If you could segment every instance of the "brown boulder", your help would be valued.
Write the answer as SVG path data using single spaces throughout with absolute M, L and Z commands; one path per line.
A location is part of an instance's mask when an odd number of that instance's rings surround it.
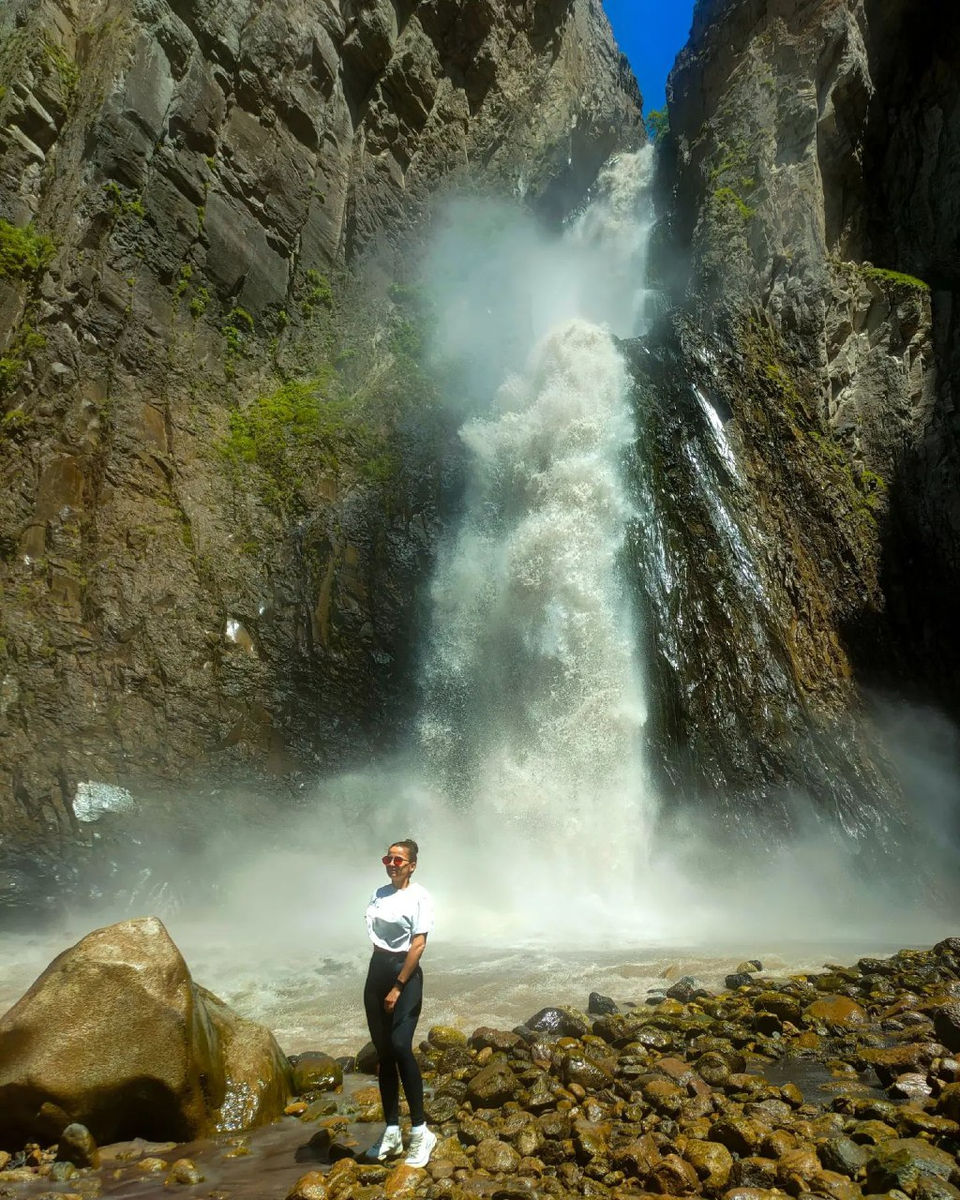
M 804 1015 L 808 1022 L 817 1025 L 822 1025 L 833 1033 L 866 1025 L 869 1020 L 866 1010 L 854 1000 L 838 994 L 822 996 L 804 1010 Z
M 916 1072 L 926 1068 L 934 1058 L 943 1054 L 943 1047 L 935 1042 L 919 1042 L 883 1048 L 867 1048 L 862 1053 L 863 1060 L 873 1067 L 885 1087 L 893 1082 L 897 1076 L 907 1072 Z
M 518 1079 L 508 1065 L 501 1061 L 493 1061 L 479 1071 L 469 1082 L 467 1097 L 475 1107 L 485 1107 L 494 1108 L 499 1107 L 514 1097 L 519 1087 Z
M 326 1200 L 329 1195 L 324 1175 L 319 1171 L 312 1171 L 300 1177 L 288 1194 L 286 1200 Z
M 342 1087 L 343 1077 L 343 1068 L 337 1060 L 326 1054 L 318 1052 L 306 1052 L 298 1055 L 293 1066 L 292 1087 L 297 1095 L 338 1090 Z
M 18 1147 L 31 1138 L 51 1143 L 73 1122 L 82 1123 L 101 1144 L 140 1136 L 153 1140 L 188 1141 L 206 1132 L 238 1131 L 279 1117 L 289 1095 L 290 1067 L 269 1031 L 234 1014 L 224 1003 L 192 981 L 188 968 L 160 920 L 142 917 L 97 930 L 57 957 L 0 1022 L 0 1143 Z
M 676 1154 L 668 1154 L 653 1166 L 645 1185 L 655 1192 L 664 1195 L 683 1196 L 699 1192 L 699 1182 L 697 1173 L 692 1165 Z
M 730 1151 L 723 1145 L 697 1139 L 689 1139 L 684 1149 L 684 1156 L 695 1169 L 705 1188 L 713 1192 L 726 1186 L 729 1180 L 734 1161 Z

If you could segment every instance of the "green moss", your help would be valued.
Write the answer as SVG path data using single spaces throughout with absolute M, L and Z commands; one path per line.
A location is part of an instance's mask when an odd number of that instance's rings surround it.
M 0 419 L 0 440 L 16 440 L 26 434 L 32 427 L 34 423 L 33 417 L 18 407 L 8 411 Z
M 305 456 L 318 445 L 322 429 L 338 414 L 324 413 L 324 399 L 329 386 L 329 376 L 325 374 L 311 379 L 290 381 L 271 393 L 261 395 L 247 407 L 230 413 L 228 435 L 215 447 L 234 482 L 239 484 L 245 468 L 258 467 L 261 479 L 259 491 L 267 505 L 285 512 L 293 507 L 298 490 L 302 486 L 301 469 Z
M 755 216 L 756 210 L 747 204 L 738 193 L 728 186 L 724 186 L 717 189 L 711 197 L 714 203 L 722 208 L 734 208 L 744 221 L 749 221 Z
M 18 280 L 28 278 L 37 274 L 51 261 L 56 249 L 53 239 L 46 235 L 37 232 L 32 222 L 24 227 L 18 227 L 0 218 L 0 279 Z
M 930 286 L 925 281 L 908 274 L 876 267 L 870 264 L 863 264 L 859 267 L 863 275 L 878 282 L 896 287 L 903 287 L 923 292 L 930 292 Z
M 329 279 L 314 269 L 310 269 L 305 273 L 306 293 L 301 303 L 301 310 L 305 316 L 309 316 L 319 305 L 331 311 L 334 305 L 334 296 Z
M 140 193 L 128 191 L 115 181 L 111 180 L 103 185 L 103 192 L 110 204 L 111 214 L 115 220 L 128 216 L 132 217 L 141 222 L 147 214 Z
M 76 63 L 66 55 L 62 47 L 45 37 L 44 42 L 44 50 L 47 58 L 59 78 L 64 98 L 67 102 L 72 100 L 78 88 L 80 77 L 80 70 Z
M 0 397 L 11 391 L 18 381 L 28 359 L 46 345 L 46 338 L 35 331 L 29 320 L 24 320 L 11 341 L 4 356 L 0 358 Z

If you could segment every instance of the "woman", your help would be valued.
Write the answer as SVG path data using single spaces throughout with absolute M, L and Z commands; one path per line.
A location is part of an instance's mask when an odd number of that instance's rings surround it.
M 419 965 L 433 921 L 433 902 L 427 890 L 411 879 L 417 865 L 418 843 L 409 839 L 392 843 L 383 859 L 390 882 L 375 892 L 366 910 L 366 923 L 373 950 L 364 991 L 364 1003 L 370 1034 L 379 1056 L 379 1083 L 386 1128 L 365 1156 L 382 1162 L 403 1152 L 399 1121 L 399 1091 L 401 1080 L 411 1115 L 411 1138 L 405 1164 L 414 1167 L 425 1167 L 438 1138 L 425 1125 L 422 1077 L 411 1046 L 422 1005 L 423 976 Z

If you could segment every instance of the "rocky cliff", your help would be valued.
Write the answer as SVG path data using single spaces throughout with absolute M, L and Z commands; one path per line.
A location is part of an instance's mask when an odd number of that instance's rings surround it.
M 400 725 L 420 585 L 431 562 L 439 502 L 451 486 L 450 435 L 422 367 L 423 304 L 404 283 L 401 233 L 415 228 L 434 194 L 449 183 L 519 195 L 552 220 L 578 201 L 613 148 L 640 139 L 639 94 L 595 0 L 269 0 L 20 0 L 0 15 L 0 638 L 0 827 L 8 833 L 71 834 L 77 782 L 163 780 L 238 763 L 279 772 L 339 765 Z
M 959 15 L 946 3 L 917 7 L 894 0 L 701 0 L 668 88 L 670 132 L 661 148 L 668 216 L 660 245 L 659 268 L 681 309 L 663 345 L 676 403 L 651 418 L 649 435 L 665 464 L 650 484 L 680 562 L 689 563 L 672 597 L 649 596 L 661 707 L 654 732 L 671 778 L 722 792 L 803 784 L 852 832 L 883 821 L 867 798 L 890 790 L 880 737 L 862 715 L 864 685 L 922 697 L 958 711 L 957 645 L 951 618 L 960 558 L 957 488 L 956 357 L 958 66 Z M 676 453 L 683 438 L 700 447 L 700 457 Z

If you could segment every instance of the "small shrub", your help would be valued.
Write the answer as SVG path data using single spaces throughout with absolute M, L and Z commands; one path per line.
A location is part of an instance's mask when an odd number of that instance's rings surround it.
M 190 303 L 189 308 L 191 315 L 195 320 L 201 318 L 207 307 L 210 299 L 209 290 L 205 287 L 201 286 L 196 292 Z
M 36 231 L 32 222 L 24 227 L 18 227 L 0 218 L 0 279 L 23 279 L 40 273 L 53 257 L 56 248 L 53 239 Z

